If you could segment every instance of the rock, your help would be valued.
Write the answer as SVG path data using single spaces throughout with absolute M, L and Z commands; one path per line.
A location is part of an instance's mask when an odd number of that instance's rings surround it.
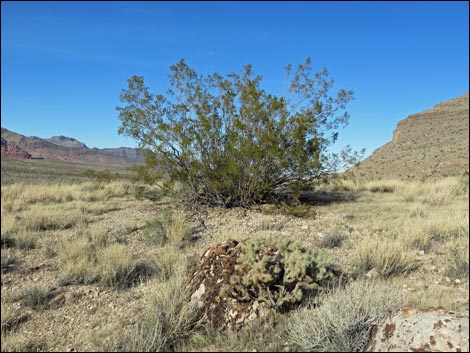
M 370 280 L 374 280 L 380 277 L 380 275 L 377 269 L 375 268 L 373 268 L 373 269 L 367 272 L 365 276 L 366 278 Z
M 49 301 L 49 306 L 55 306 L 70 305 L 75 303 L 79 299 L 81 295 L 79 293 L 71 292 L 61 292 L 57 294 Z
M 3 138 L 1 138 L 1 157 L 7 158 L 26 159 L 30 159 L 32 158 L 31 154 L 30 154 L 22 149 L 13 142 L 9 142 Z
M 371 339 L 364 351 L 369 352 L 387 352 L 394 351 L 398 352 L 415 351 L 452 352 L 468 351 L 469 328 L 468 313 L 450 312 L 441 308 L 424 310 L 410 307 L 404 307 L 394 312 L 380 325 L 374 329 Z
M 61 306 L 65 304 L 65 296 L 63 292 L 60 293 L 56 295 L 50 300 L 48 304 L 51 306 Z
M 81 296 L 79 293 L 73 292 L 66 292 L 64 295 L 64 300 L 66 305 L 70 305 L 76 303 Z

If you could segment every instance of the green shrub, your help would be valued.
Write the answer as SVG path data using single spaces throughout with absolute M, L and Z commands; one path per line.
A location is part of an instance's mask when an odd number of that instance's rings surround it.
M 333 171 L 342 164 L 353 165 L 357 159 L 348 147 L 339 154 L 328 153 L 328 147 L 336 141 L 339 128 L 347 123 L 349 116 L 344 110 L 346 105 L 353 97 L 353 92 L 341 89 L 335 94 L 329 93 L 333 84 L 326 69 L 317 73 L 312 72 L 310 59 L 293 70 L 289 64 L 286 72 L 291 81 L 285 96 L 279 97 L 268 93 L 260 87 L 261 77 L 253 74 L 251 65 L 246 65 L 242 74 L 231 73 L 225 76 L 215 73 L 206 77 L 200 76 L 182 60 L 170 67 L 170 87 L 165 94 L 152 94 L 145 85 L 143 77 L 135 76 L 129 79 L 127 89 L 122 91 L 120 98 L 124 106 L 117 107 L 122 124 L 118 132 L 136 139 L 140 148 L 147 151 L 144 169 L 155 173 L 155 179 L 168 179 L 184 185 L 185 203 L 202 203 L 227 207 L 245 206 L 273 199 L 278 191 L 293 183 L 306 185 Z

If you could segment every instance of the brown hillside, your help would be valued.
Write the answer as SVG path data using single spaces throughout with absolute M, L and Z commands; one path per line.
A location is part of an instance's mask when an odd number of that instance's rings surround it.
M 114 165 L 131 165 L 139 162 L 134 160 L 97 149 L 93 149 L 77 147 L 68 147 L 62 146 L 49 142 L 44 139 L 35 136 L 29 137 L 1 128 L 1 137 L 9 143 L 12 143 L 28 153 L 34 158 L 39 158 L 51 160 L 55 160 L 79 162 L 83 162 L 95 164 Z
M 379 178 L 399 178 L 403 179 L 419 177 L 426 177 L 452 175 L 460 175 L 469 169 L 469 93 L 460 97 L 438 104 L 433 108 L 420 113 L 414 114 L 399 122 L 393 134 L 393 140 L 374 151 L 372 155 L 363 161 L 359 167 L 353 170 L 356 175 L 364 179 Z
M 3 138 L 1 138 L 1 157 L 4 158 L 26 159 L 30 159 L 32 156 L 28 153 L 19 147 L 13 142 L 9 142 Z

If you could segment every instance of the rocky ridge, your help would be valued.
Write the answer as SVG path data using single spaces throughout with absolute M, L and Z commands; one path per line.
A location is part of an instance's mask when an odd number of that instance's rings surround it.
M 351 169 L 358 176 L 366 179 L 387 178 L 396 178 L 405 179 L 419 177 L 427 177 L 453 175 L 461 175 L 469 170 L 469 93 L 457 98 L 438 104 L 434 108 L 412 115 L 402 120 L 398 124 L 391 141 L 374 151 L 372 155 L 363 161 L 359 167 Z

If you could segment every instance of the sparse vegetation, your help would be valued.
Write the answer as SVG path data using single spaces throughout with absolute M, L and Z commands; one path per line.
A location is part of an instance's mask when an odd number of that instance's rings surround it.
M 136 200 L 134 187 L 121 181 L 103 182 L 84 182 L 80 184 L 17 184 L 2 186 L 2 350 L 60 350 L 68 345 L 76 350 L 100 350 L 104 351 L 141 350 L 225 351 L 258 350 L 274 351 L 352 349 L 362 345 L 373 322 L 400 303 L 426 308 L 441 305 L 452 310 L 461 310 L 467 296 L 464 291 L 468 286 L 468 192 L 464 183 L 453 177 L 440 181 L 379 181 L 365 184 L 351 179 L 326 183 L 314 192 L 323 202 L 309 204 L 308 199 L 292 212 L 282 211 L 282 205 L 263 205 L 261 209 L 209 209 L 203 227 L 197 228 L 188 211 L 184 213 L 172 203 L 170 195 L 151 203 L 146 196 Z M 338 264 L 350 280 L 341 287 L 331 289 L 325 286 L 315 301 L 304 292 L 291 306 L 289 291 L 279 291 L 279 296 L 267 296 L 258 290 L 263 300 L 281 306 L 283 301 L 294 310 L 289 313 L 283 311 L 255 320 L 237 332 L 222 332 L 198 320 L 185 289 L 188 273 L 207 247 L 231 239 L 242 240 L 252 236 L 269 240 L 273 245 L 282 240 L 294 240 L 298 247 L 314 254 L 319 247 L 332 262 Z M 81 291 L 80 305 L 68 305 L 67 310 L 78 324 L 86 322 L 79 332 L 67 331 L 67 338 L 44 333 L 40 338 L 27 332 L 42 331 L 45 319 L 55 331 L 65 328 L 57 315 L 60 306 L 48 307 L 50 289 L 67 283 L 66 291 Z M 275 255 L 263 262 L 252 251 L 254 260 L 239 263 L 240 271 L 252 278 L 251 282 L 235 281 L 242 297 L 244 287 L 251 288 L 247 295 L 254 296 L 257 277 L 276 269 Z M 283 261 L 293 261 L 301 278 L 304 257 L 286 257 Z M 19 280 L 23 289 L 9 292 Z M 440 197 L 428 196 L 433 189 Z M 297 218 L 296 211 L 307 214 Z
M 338 287 L 313 299 L 309 305 L 295 313 L 290 319 L 287 325 L 287 339 L 304 351 L 337 352 L 352 352 L 361 351 L 368 342 L 370 331 L 376 325 L 392 311 L 404 303 L 400 290 L 388 284 L 380 282 L 373 283 L 363 282 L 354 282 L 344 288 Z
M 385 241 L 381 239 L 374 239 L 361 242 L 357 246 L 353 263 L 354 271 L 356 275 L 364 275 L 369 271 L 375 269 L 379 275 L 385 278 L 400 274 L 403 274 L 411 271 L 417 267 L 416 257 L 415 252 L 408 250 L 400 241 L 389 240 Z

